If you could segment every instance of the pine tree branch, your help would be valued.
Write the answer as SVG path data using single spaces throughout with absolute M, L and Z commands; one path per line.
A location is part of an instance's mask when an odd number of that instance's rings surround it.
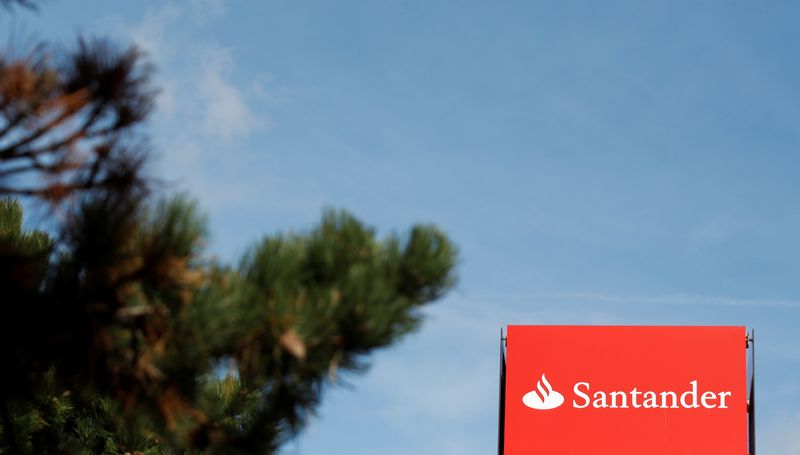
M 2 396 L 4 397 L 0 397 L 0 419 L 2 419 L 3 425 L 3 433 L 6 444 L 12 454 L 21 453 L 17 443 L 16 430 L 11 414 L 8 407 L 8 397 Z

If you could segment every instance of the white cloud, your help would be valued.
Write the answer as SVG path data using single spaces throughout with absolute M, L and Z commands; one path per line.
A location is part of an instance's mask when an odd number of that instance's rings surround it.
M 174 50 L 170 40 L 166 36 L 173 24 L 181 19 L 182 9 L 171 3 L 167 3 L 160 10 L 149 10 L 138 24 L 129 25 L 119 19 L 112 21 L 112 26 L 120 27 L 123 33 L 127 34 L 140 49 L 147 53 L 151 59 L 160 65 L 168 61 Z
M 133 24 L 117 19 L 114 24 L 130 37 L 149 57 L 156 65 L 158 70 L 158 84 L 161 89 L 158 106 L 158 114 L 166 124 L 162 126 L 173 131 L 191 131 L 194 136 L 201 136 L 213 140 L 228 140 L 245 137 L 262 130 L 269 124 L 268 117 L 252 104 L 267 99 L 261 82 L 263 75 L 239 84 L 235 81 L 237 67 L 232 50 L 207 37 L 203 30 L 208 21 L 221 18 L 226 10 L 224 0 L 188 0 L 182 3 L 167 3 L 159 9 L 148 11 L 142 20 Z
M 229 81 L 231 74 L 235 67 L 230 50 L 213 46 L 207 46 L 203 51 L 203 65 L 196 85 L 204 107 L 203 112 L 203 126 L 205 134 L 216 135 L 226 139 L 238 136 L 243 136 L 262 129 L 266 126 L 266 120 L 261 116 L 257 114 L 247 105 L 241 89 Z
M 254 167 L 254 152 L 245 145 L 245 140 L 268 129 L 273 124 L 267 110 L 280 103 L 286 103 L 291 94 L 284 90 L 271 90 L 271 75 L 261 72 L 251 72 L 237 64 L 236 48 L 227 47 L 213 36 L 212 27 L 225 20 L 226 0 L 183 0 L 163 4 L 146 12 L 139 20 L 118 17 L 107 20 L 106 25 L 129 39 L 143 50 L 156 67 L 155 83 L 160 91 L 150 130 L 157 154 L 157 173 L 169 183 L 198 197 L 210 212 L 212 225 L 224 209 L 231 210 L 231 200 L 257 200 L 275 180 L 268 170 Z M 256 172 L 259 179 L 251 178 Z

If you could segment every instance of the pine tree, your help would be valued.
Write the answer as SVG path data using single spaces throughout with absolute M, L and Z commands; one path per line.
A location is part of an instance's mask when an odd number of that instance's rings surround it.
M 63 56 L 43 47 L 20 56 L 0 55 L 0 197 L 0 271 L 0 454 L 104 453 L 211 453 L 230 454 L 273 453 L 288 438 L 296 434 L 313 413 L 324 392 L 344 372 L 363 372 L 373 351 L 391 345 L 420 325 L 420 307 L 441 297 L 454 283 L 455 248 L 443 233 L 431 226 L 415 226 L 406 234 L 378 239 L 374 230 L 344 211 L 325 211 L 320 223 L 306 232 L 266 237 L 255 243 L 236 266 L 221 263 L 205 255 L 206 223 L 196 203 L 186 196 L 158 195 L 145 170 L 148 153 L 142 124 L 153 103 L 150 69 L 135 49 L 121 49 L 101 40 L 80 40 L 74 51 Z M 17 198 L 42 201 L 53 210 L 45 231 L 23 229 L 23 206 Z

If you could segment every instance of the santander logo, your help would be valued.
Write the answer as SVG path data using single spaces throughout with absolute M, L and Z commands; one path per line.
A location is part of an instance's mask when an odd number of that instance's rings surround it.
M 691 409 L 695 408 L 716 409 L 727 409 L 733 392 L 727 391 L 704 391 L 699 389 L 698 380 L 690 380 L 688 388 L 677 391 L 668 390 L 664 391 L 640 390 L 637 386 L 629 390 L 617 390 L 609 391 L 599 390 L 593 391 L 589 382 L 577 382 L 572 389 L 575 397 L 572 401 L 572 407 L 577 409 L 596 408 L 627 409 L 631 408 L 658 409 Z M 565 401 L 565 397 L 560 393 L 554 390 L 543 373 L 541 379 L 537 382 L 536 389 L 526 393 L 522 396 L 522 401 L 525 406 L 538 410 L 550 410 L 560 407 Z
M 561 393 L 556 391 L 555 392 L 543 373 L 541 378 L 537 383 L 536 389 L 525 394 L 522 399 L 524 405 L 530 408 L 541 410 L 547 410 L 554 409 L 560 406 L 564 403 L 565 399 Z

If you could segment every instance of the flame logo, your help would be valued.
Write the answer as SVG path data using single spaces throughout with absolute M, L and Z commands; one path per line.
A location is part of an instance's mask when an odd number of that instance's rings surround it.
M 525 394 L 522 399 L 524 405 L 530 408 L 540 410 L 548 410 L 556 408 L 562 405 L 565 400 L 562 394 L 554 390 L 546 378 L 544 373 L 541 378 L 537 383 L 536 389 Z

